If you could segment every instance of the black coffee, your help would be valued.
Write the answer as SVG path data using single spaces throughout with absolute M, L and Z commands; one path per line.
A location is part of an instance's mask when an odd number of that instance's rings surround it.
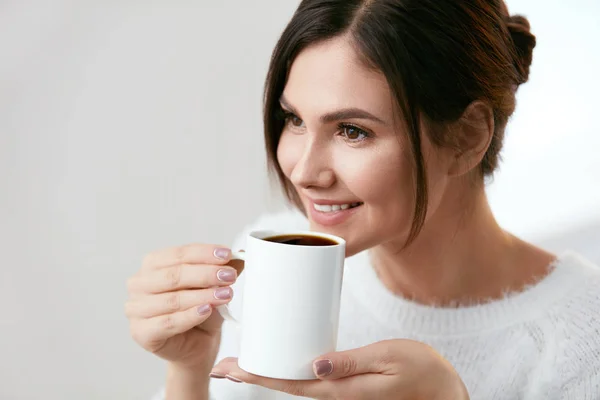
M 334 240 L 318 236 L 299 234 L 287 234 L 285 235 L 278 235 L 265 238 L 264 240 L 279 243 L 292 245 L 313 246 L 326 246 L 337 245 L 338 243 Z

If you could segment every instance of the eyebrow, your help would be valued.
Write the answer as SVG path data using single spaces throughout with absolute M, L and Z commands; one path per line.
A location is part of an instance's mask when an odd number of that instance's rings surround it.
M 383 125 L 387 125 L 385 121 L 378 117 L 362 109 L 358 108 L 346 108 L 338 110 L 322 115 L 320 119 L 322 123 L 329 123 L 346 119 L 361 119 L 370 120 L 378 123 Z M 282 106 L 295 114 L 298 114 L 295 109 L 287 100 L 282 94 L 279 100 Z

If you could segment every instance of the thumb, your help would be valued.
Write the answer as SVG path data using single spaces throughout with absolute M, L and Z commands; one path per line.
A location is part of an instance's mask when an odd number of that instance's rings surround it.
M 384 372 L 386 363 L 385 360 L 390 358 L 386 351 L 386 347 L 371 345 L 346 351 L 331 353 L 321 356 L 313 362 L 313 370 L 317 378 L 329 380 L 342 378 L 369 373 L 379 373 Z

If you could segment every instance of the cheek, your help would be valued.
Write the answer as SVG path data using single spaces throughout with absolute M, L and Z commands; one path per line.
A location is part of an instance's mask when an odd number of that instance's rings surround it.
M 376 152 L 364 152 L 354 164 L 345 168 L 346 183 L 350 189 L 366 206 L 353 230 L 348 237 L 351 250 L 358 251 L 372 247 L 387 241 L 391 238 L 399 238 L 403 241 L 410 230 L 414 205 L 414 190 L 410 157 L 402 149 L 394 137 L 394 141 L 387 142 L 385 146 L 379 146 Z
M 356 157 L 352 163 L 344 163 L 343 168 L 338 168 L 339 174 L 344 176 L 344 180 L 353 192 L 365 202 L 381 210 L 389 211 L 393 208 L 403 209 L 411 202 L 412 186 L 411 167 L 407 157 L 397 143 L 390 143 L 390 145 L 380 146 L 372 151 L 358 151 Z
M 281 136 L 277 150 L 277 160 L 286 177 L 289 179 L 296 164 L 301 157 L 302 153 L 302 145 L 298 141 L 301 137 L 298 135 L 291 135 L 284 132 Z

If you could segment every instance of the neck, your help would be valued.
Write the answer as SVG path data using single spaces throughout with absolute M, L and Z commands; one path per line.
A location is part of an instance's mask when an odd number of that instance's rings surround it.
M 435 213 L 429 217 L 417 238 L 411 245 L 405 248 L 403 241 L 390 241 L 372 249 L 371 256 L 377 274 L 387 288 L 397 294 L 423 304 L 443 306 L 474 304 L 501 298 L 508 292 L 520 291 L 547 274 L 553 256 L 518 239 L 501 229 L 492 214 L 483 189 L 468 205 L 463 201 L 454 201 L 455 207 L 438 208 Z M 441 204 L 452 204 L 444 200 Z

